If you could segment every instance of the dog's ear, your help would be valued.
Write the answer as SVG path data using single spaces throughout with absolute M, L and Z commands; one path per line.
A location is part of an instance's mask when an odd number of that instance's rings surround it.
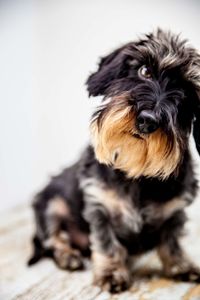
M 186 75 L 187 80 L 193 85 L 191 85 L 192 89 L 190 91 L 190 97 L 191 97 L 193 101 L 192 102 L 194 114 L 193 129 L 193 135 L 197 150 L 200 156 L 200 54 L 193 48 L 188 48 L 188 63 L 186 67 L 187 68 Z
M 196 107 L 195 112 L 195 118 L 193 124 L 193 133 L 194 139 L 196 146 L 197 150 L 200 156 L 200 105 L 199 103 Z M 200 102 L 200 99 L 199 100 Z
M 98 70 L 94 73 L 90 75 L 86 83 L 89 94 L 89 96 L 92 96 L 105 95 L 107 90 L 113 81 L 114 80 L 123 77 L 126 70 L 126 61 L 128 57 L 128 45 L 126 45 L 114 51 L 110 54 L 102 58 L 101 59 L 98 68 Z

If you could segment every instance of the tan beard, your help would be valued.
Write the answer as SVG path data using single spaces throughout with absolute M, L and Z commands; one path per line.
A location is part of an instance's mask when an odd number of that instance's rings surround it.
M 160 129 L 151 134 L 142 136 L 142 138 L 138 137 L 138 132 L 136 128 L 134 128 L 135 120 L 135 116 L 132 107 L 128 104 L 126 96 L 116 96 L 118 97 L 113 97 L 109 103 L 99 124 L 98 123 L 98 118 L 94 119 L 91 124 L 92 141 L 94 146 L 95 154 L 98 161 L 107 165 L 112 165 L 115 169 L 119 169 L 125 172 L 128 177 L 137 178 L 141 176 L 166 178 L 177 168 L 181 158 L 181 153 L 179 144 L 174 136 L 173 141 L 169 140 L 168 136 Z

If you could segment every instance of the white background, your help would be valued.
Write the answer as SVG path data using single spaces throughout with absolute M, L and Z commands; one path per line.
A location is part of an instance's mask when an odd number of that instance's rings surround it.
M 181 0 L 177 1 L 111 0 L 58 0 L 12 1 L 0 1 L 0 124 L 0 191 L 1 195 L 0 206 L 1 210 L 15 205 L 21 202 L 29 202 L 32 196 L 48 179 L 50 175 L 56 173 L 76 159 L 82 149 L 88 142 L 88 129 L 89 119 L 92 109 L 98 102 L 94 99 L 88 99 L 84 83 L 90 72 L 95 70 L 98 57 L 107 53 L 116 47 L 135 38 L 139 34 L 150 31 L 158 26 L 171 30 L 177 33 L 182 32 L 183 37 L 188 38 L 195 47 L 200 48 L 200 38 L 199 31 L 200 1 L 187 1 Z

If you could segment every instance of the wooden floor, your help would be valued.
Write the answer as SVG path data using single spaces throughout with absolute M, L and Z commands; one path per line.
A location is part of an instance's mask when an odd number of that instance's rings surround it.
M 150 278 L 139 273 L 133 279 L 133 284 L 129 291 L 114 296 L 102 291 L 97 287 L 91 285 L 92 280 L 91 267 L 88 261 L 86 270 L 81 272 L 69 273 L 65 271 L 58 270 L 52 261 L 47 259 L 28 269 L 26 263 L 31 252 L 30 241 L 33 231 L 33 218 L 31 209 L 27 206 L 21 206 L 0 215 L 0 300 L 18 299 L 25 300 L 59 300 L 63 299 L 68 300 L 76 299 L 85 300 L 129 299 L 134 300 L 177 300 L 181 299 L 186 300 L 195 300 L 200 299 L 200 285 L 184 283 L 176 283 L 160 277 L 154 271 L 154 275 Z M 188 235 L 183 242 L 189 253 L 200 266 L 200 199 L 191 207 L 189 212 L 191 219 L 188 225 L 189 231 Z M 151 254 L 143 258 L 140 264 L 143 265 L 142 270 L 159 269 L 159 263 L 155 254 Z

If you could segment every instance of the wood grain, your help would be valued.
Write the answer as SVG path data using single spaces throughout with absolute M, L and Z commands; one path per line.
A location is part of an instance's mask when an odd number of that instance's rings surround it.
M 158 259 L 154 253 L 144 256 L 138 263 L 138 270 L 133 277 L 133 283 L 129 291 L 116 295 L 112 295 L 107 292 L 103 292 L 99 288 L 92 285 L 92 275 L 90 261 L 86 262 L 87 267 L 85 271 L 70 273 L 66 271 L 59 270 L 51 260 L 45 259 L 29 269 L 26 264 L 31 252 L 31 244 L 30 242 L 33 231 L 33 218 L 30 206 L 20 206 L 10 211 L 0 215 L 0 300 L 60 300 L 64 299 L 69 300 L 106 300 L 110 299 L 127 300 L 163 300 L 168 299 L 173 300 L 200 300 L 200 285 L 185 283 L 178 283 L 159 277 L 158 273 L 160 266 Z M 188 225 L 188 232 L 187 236 L 183 241 L 184 246 L 196 262 L 200 265 L 200 219 L 199 215 L 200 207 L 200 202 L 197 201 L 188 211 L 191 220 Z M 153 274 L 151 277 L 147 276 L 148 273 Z M 148 270 L 155 270 L 149 272 Z

